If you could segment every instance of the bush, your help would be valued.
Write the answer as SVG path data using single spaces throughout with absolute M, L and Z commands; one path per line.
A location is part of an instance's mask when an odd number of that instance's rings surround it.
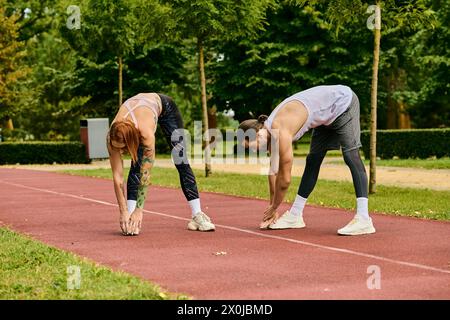
M 0 144 L 0 164 L 14 164 L 18 163 L 23 164 L 41 164 L 64 163 L 85 163 L 90 162 L 86 157 L 84 144 L 80 142 L 4 142 Z
M 377 130 L 377 157 L 384 159 L 390 159 L 396 156 L 400 158 L 422 158 L 450 156 L 450 129 L 413 129 L 409 130 Z M 361 136 L 361 141 L 363 145 L 362 149 L 366 158 L 369 159 L 370 139 L 370 131 L 362 131 Z

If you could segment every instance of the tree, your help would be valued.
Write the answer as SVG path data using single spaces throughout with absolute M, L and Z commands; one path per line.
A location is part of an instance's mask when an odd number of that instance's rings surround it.
M 163 15 L 168 11 L 163 9 L 157 1 L 131 0 L 90 0 L 85 6 L 81 7 L 82 19 L 80 30 L 69 30 L 63 26 L 61 30 L 72 45 L 74 49 L 84 54 L 90 59 L 103 63 L 113 57 L 117 60 L 118 96 L 118 104 L 121 105 L 123 101 L 123 80 L 124 60 L 135 51 L 136 46 L 144 47 L 149 44 L 157 40 L 158 31 L 165 20 Z
M 353 23 L 364 14 L 364 10 L 372 14 L 367 21 L 367 27 L 373 31 L 374 35 L 372 75 L 371 94 L 371 111 L 370 164 L 369 193 L 376 193 L 376 141 L 377 119 L 377 103 L 378 75 L 380 52 L 382 20 L 382 11 L 388 13 L 389 18 L 385 24 L 386 32 L 389 30 L 389 26 L 411 26 L 416 27 L 429 23 L 433 13 L 422 0 L 408 1 L 382 0 L 375 0 L 375 5 L 362 0 L 334 0 L 330 1 L 320 0 L 296 0 L 301 6 L 307 3 L 314 4 L 321 4 L 326 6 L 326 14 L 331 23 L 336 24 L 336 34 L 345 25 Z
M 88 4 L 81 8 L 82 18 L 81 29 L 70 30 L 65 27 L 62 28 L 63 32 L 76 50 L 80 51 L 93 59 L 115 57 L 117 63 L 118 71 L 117 75 L 118 79 L 118 105 L 122 105 L 123 89 L 122 83 L 123 79 L 123 58 L 133 51 L 135 43 L 135 31 L 137 23 L 130 7 L 130 1 L 124 0 L 113 1 L 111 0 L 90 0 Z
M 206 143 L 205 150 L 205 176 L 211 175 L 211 166 L 210 162 L 211 156 L 210 151 L 208 146 L 210 141 L 209 136 L 207 97 L 205 66 L 205 47 L 213 40 L 221 40 L 232 39 L 243 35 L 254 36 L 257 31 L 263 29 L 266 11 L 267 7 L 271 5 L 273 1 L 267 0 L 237 1 L 232 0 L 173 0 L 171 1 L 166 1 L 172 5 L 173 20 L 176 21 L 177 30 L 181 38 L 190 39 L 195 39 L 197 48 L 198 58 L 198 68 L 201 90 L 201 99 L 203 118 L 203 125 Z
M 23 42 L 19 40 L 19 31 L 20 25 L 18 22 L 20 15 L 16 13 L 9 15 L 6 13 L 6 0 L 0 0 L 0 34 L 2 35 L 0 38 L 0 120 L 7 119 L 7 128 L 13 130 L 12 116 L 21 108 L 15 104 L 18 98 L 15 88 L 18 81 L 26 76 L 29 71 L 27 67 L 22 64 L 23 59 L 26 53 Z
M 24 106 L 22 112 L 18 114 L 16 118 L 23 136 L 25 134 L 38 140 L 79 140 L 79 121 L 86 111 L 83 107 L 90 97 L 76 94 L 75 89 L 80 83 L 80 79 L 77 74 L 77 65 L 78 57 L 76 52 L 59 35 L 55 27 L 30 39 L 27 43 L 28 54 L 24 62 L 31 68 L 23 89 L 19 103 Z
M 450 59 L 450 29 L 448 22 L 450 19 L 450 2 L 438 0 L 430 0 L 425 3 L 430 6 L 436 14 L 436 24 L 435 28 L 422 28 L 403 41 L 404 53 L 404 69 L 408 71 L 408 76 L 406 80 L 405 88 L 400 89 L 394 94 L 409 107 L 407 111 L 411 114 L 413 126 L 422 128 L 445 127 L 450 127 L 450 106 L 449 93 L 450 85 L 449 81 Z
M 47 31 L 51 28 L 51 25 L 57 15 L 57 12 L 62 9 L 60 5 L 62 1 L 46 0 L 6 0 L 6 7 L 7 13 L 17 15 L 17 22 L 19 25 L 18 32 L 20 41 L 26 41 Z
M 322 84 L 344 83 L 353 88 L 360 96 L 364 125 L 366 121 L 366 108 L 370 91 L 367 85 L 367 78 L 371 77 L 367 66 L 370 66 L 369 51 L 370 44 L 363 28 L 347 28 L 342 30 L 337 40 L 320 7 L 307 5 L 300 8 L 285 1 L 277 7 L 269 10 L 267 16 L 268 26 L 264 32 L 260 32 L 254 41 L 243 38 L 221 43 L 216 50 L 224 55 L 222 60 L 211 64 L 214 76 L 212 85 L 213 99 L 219 110 L 234 109 L 236 119 L 243 120 L 251 116 L 256 117 L 260 114 L 269 114 L 274 107 L 287 96 L 310 87 Z

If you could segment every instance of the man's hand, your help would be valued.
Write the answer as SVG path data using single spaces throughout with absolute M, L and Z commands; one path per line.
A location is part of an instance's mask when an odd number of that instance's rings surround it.
M 130 217 L 130 214 L 126 211 L 121 211 L 120 214 L 120 220 L 119 218 L 120 225 L 122 232 L 123 235 L 127 235 L 128 233 L 129 226 L 128 225 Z
M 265 211 L 263 217 L 263 221 L 261 222 L 260 227 L 261 229 L 265 229 L 278 218 L 278 214 L 276 210 L 273 206 L 269 206 Z
M 128 235 L 138 235 L 140 232 L 142 223 L 143 215 L 143 210 L 139 208 L 136 208 L 129 218 L 128 226 Z

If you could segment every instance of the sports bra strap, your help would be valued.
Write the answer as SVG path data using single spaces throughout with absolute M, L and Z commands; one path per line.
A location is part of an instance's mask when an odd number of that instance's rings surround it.
M 139 104 L 138 104 L 134 107 L 131 109 L 130 108 L 128 104 L 129 103 L 125 103 L 125 107 L 127 108 L 128 112 L 125 114 L 124 119 L 128 117 L 128 115 L 131 115 L 133 123 L 134 123 L 137 129 L 138 125 L 136 117 L 133 111 L 134 111 Z
M 135 124 L 136 128 L 138 128 L 138 124 L 137 119 L 134 113 L 134 110 L 139 107 L 146 107 L 148 108 L 154 113 L 156 122 L 159 116 L 158 111 L 154 108 L 159 108 L 156 104 L 156 107 L 152 102 L 147 100 L 148 99 L 136 98 L 129 98 L 124 104 L 128 111 L 124 116 L 124 119 L 128 117 L 129 114 L 132 118 L 133 123 Z M 130 109 L 129 103 L 130 101 L 134 101 L 135 99 L 137 102 L 135 106 L 131 108 Z M 156 131 L 156 126 L 155 129 Z

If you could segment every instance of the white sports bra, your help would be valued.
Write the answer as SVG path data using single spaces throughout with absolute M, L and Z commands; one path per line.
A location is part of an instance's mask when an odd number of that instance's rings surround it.
M 142 93 L 137 95 L 126 100 L 124 104 L 123 105 L 127 108 L 128 112 L 125 114 L 123 118 L 125 119 L 130 115 L 134 124 L 135 124 L 136 128 L 138 128 L 138 124 L 137 119 L 134 113 L 134 110 L 139 107 L 148 107 L 154 114 L 157 122 L 157 120 L 162 111 L 160 105 L 155 101 L 145 96 Z M 135 107 L 130 107 L 129 103 L 133 101 L 137 101 L 137 103 L 133 106 Z M 156 127 L 155 125 L 155 129 L 156 131 Z

